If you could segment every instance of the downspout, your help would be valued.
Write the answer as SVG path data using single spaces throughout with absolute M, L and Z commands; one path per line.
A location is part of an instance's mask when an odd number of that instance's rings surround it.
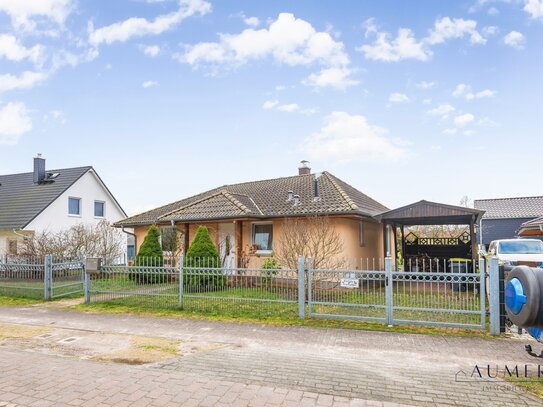
M 20 228 L 16 229 L 14 229 L 16 228 L 12 229 L 13 233 L 17 236 L 21 237 L 26 240 L 29 237 L 25 235 L 20 233 L 17 233 L 17 230 L 22 231 L 20 230 L 24 230 Z
M 126 231 L 124 226 L 121 226 L 121 228 L 122 232 L 126 234 L 134 237 L 135 254 L 136 254 L 137 248 L 137 237 L 134 233 Z

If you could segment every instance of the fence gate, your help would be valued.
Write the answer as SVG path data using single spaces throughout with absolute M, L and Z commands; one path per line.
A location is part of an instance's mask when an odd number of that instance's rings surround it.
M 82 261 L 78 260 L 72 260 L 56 259 L 46 255 L 45 265 L 46 271 L 46 275 L 49 274 L 50 278 L 45 280 L 46 299 L 60 298 L 83 293 L 84 275 L 84 266 Z
M 384 270 L 380 271 L 381 266 L 372 261 L 358 266 L 364 270 L 349 269 L 344 266 L 319 269 L 312 269 L 310 259 L 307 266 L 308 285 L 308 316 L 317 317 L 368 321 L 387 322 L 386 274 Z
M 472 328 L 485 328 L 486 322 L 485 289 L 485 272 L 484 261 L 480 260 L 479 267 L 459 269 L 464 272 L 432 271 L 393 271 L 392 259 L 385 259 L 384 270 L 374 262 L 368 269 L 344 268 L 312 269 L 310 260 L 307 267 L 308 283 L 308 314 L 313 317 L 346 319 L 383 322 L 389 325 L 400 324 L 414 324 Z

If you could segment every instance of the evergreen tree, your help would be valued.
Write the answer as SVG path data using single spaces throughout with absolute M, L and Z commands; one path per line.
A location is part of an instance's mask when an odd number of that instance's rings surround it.
M 197 287 L 209 289 L 218 289 L 224 287 L 226 283 L 226 277 L 220 268 L 220 256 L 217 248 L 212 240 L 207 227 L 203 226 L 199 226 L 195 236 L 187 252 L 184 260 L 185 272 L 185 284 L 189 287 Z

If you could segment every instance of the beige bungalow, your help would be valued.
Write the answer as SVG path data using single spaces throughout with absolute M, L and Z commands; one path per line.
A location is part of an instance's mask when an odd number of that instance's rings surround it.
M 390 248 L 390 232 L 385 240 L 384 226 L 376 217 L 389 209 L 385 206 L 328 172 L 312 173 L 306 162 L 302 163 L 296 176 L 225 185 L 196 195 L 125 219 L 116 223 L 116 227 L 133 228 L 138 251 L 150 226 L 156 224 L 165 233 L 173 230 L 181 239 L 181 252 L 186 250 L 192 240 L 199 225 L 207 226 L 213 239 L 221 251 L 221 256 L 227 257 L 239 266 L 242 258 L 257 258 L 279 253 L 287 229 L 296 220 L 298 226 L 315 219 L 326 219 L 328 228 L 333 229 L 340 243 L 334 255 L 338 258 L 358 259 L 365 258 L 384 259 L 385 247 Z

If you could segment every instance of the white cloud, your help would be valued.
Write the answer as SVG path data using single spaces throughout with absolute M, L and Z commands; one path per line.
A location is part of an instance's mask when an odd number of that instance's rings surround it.
M 46 74 L 41 72 L 25 71 L 20 76 L 16 76 L 9 74 L 4 74 L 0 75 L 0 93 L 17 89 L 29 89 L 33 87 L 43 81 L 47 78 Z
M 463 97 L 467 100 L 471 100 L 492 97 L 495 95 L 495 91 L 488 89 L 483 90 L 478 92 L 473 92 L 471 85 L 462 84 L 458 84 L 455 88 L 452 94 L 455 97 Z
M 395 39 L 390 40 L 390 34 L 382 32 L 376 32 L 376 39 L 371 45 L 365 44 L 356 49 L 363 52 L 366 58 L 371 60 L 391 62 L 396 62 L 405 59 L 415 59 L 425 61 L 432 55 L 431 51 L 425 48 L 423 42 L 418 42 L 410 29 L 400 28 Z
M 66 117 L 63 111 L 59 110 L 52 110 L 43 116 L 45 121 L 52 120 L 64 125 L 67 121 Z
M 517 31 L 511 31 L 505 36 L 503 40 L 505 44 L 519 50 L 524 48 L 525 40 L 525 36 L 521 33 Z
M 290 104 L 286 104 L 277 106 L 277 110 L 284 112 L 295 112 L 299 110 L 300 108 L 300 106 L 298 104 L 294 103 Z
M 459 115 L 454 118 L 454 124 L 458 127 L 463 127 L 471 123 L 475 120 L 475 116 L 474 115 L 470 113 L 466 113 L 466 114 Z
M 274 109 L 281 112 L 290 113 L 298 112 L 307 115 L 311 115 L 315 113 L 317 109 L 311 108 L 303 108 L 299 104 L 295 103 L 284 104 L 280 104 L 278 100 L 266 100 L 262 106 L 262 108 L 266 110 L 270 110 Z
M 363 52 L 366 58 L 372 60 L 391 62 L 395 62 L 406 59 L 414 59 L 422 61 L 428 60 L 433 54 L 430 46 L 443 43 L 450 39 L 459 39 L 468 37 L 471 44 L 486 44 L 486 39 L 476 30 L 477 22 L 473 20 L 467 20 L 460 18 L 444 17 L 435 21 L 434 26 L 426 37 L 421 40 L 417 40 L 411 30 L 407 28 L 399 28 L 396 38 L 392 39 L 390 34 L 385 32 L 380 32 L 375 24 L 373 19 L 367 20 L 365 25 L 366 29 L 365 37 L 375 36 L 375 41 L 371 44 L 366 44 L 357 48 L 357 50 Z
M 463 132 L 463 134 L 467 136 L 471 136 L 477 133 L 476 132 L 476 131 L 472 129 L 468 129 Z
M 437 107 L 426 112 L 430 115 L 435 116 L 441 116 L 442 118 L 446 118 L 451 112 L 455 111 L 455 109 L 452 105 L 448 104 L 442 104 Z
M 531 18 L 537 19 L 539 18 L 543 18 L 543 0 L 527 0 L 525 5 L 524 8 L 525 11 L 530 14 Z
M 16 37 L 10 34 L 0 34 L 0 58 L 4 57 L 9 60 L 18 62 L 27 59 L 35 64 L 39 64 L 42 62 L 44 55 L 43 56 L 44 48 L 40 45 L 35 45 L 31 48 L 27 48 L 20 43 Z
M 442 133 L 448 135 L 453 135 L 457 133 L 457 129 L 451 128 L 450 128 L 443 130 Z
M 493 7 L 492 7 L 488 9 L 487 12 L 489 15 L 494 16 L 499 14 L 499 10 L 497 8 Z
M 32 129 L 32 123 L 25 105 L 20 102 L 11 102 L 0 109 L 0 144 L 7 144 L 11 145 L 17 143 L 22 134 L 26 133 Z
M 262 107 L 267 110 L 273 109 L 275 107 L 279 104 L 279 101 L 275 100 L 267 100 L 269 101 L 265 101 Z
M 485 26 L 482 31 L 485 35 L 490 36 L 495 35 L 499 32 L 499 28 L 496 26 Z
M 310 157 L 318 159 L 333 159 L 341 161 L 360 160 L 395 160 L 407 154 L 407 150 L 398 146 L 386 136 L 387 130 L 369 123 L 366 117 L 359 115 L 351 115 L 345 112 L 334 112 L 325 118 L 323 126 L 320 130 L 304 140 L 302 148 Z
M 0 11 L 5 12 L 10 18 L 13 26 L 17 29 L 31 30 L 36 27 L 36 23 L 35 19 L 45 19 L 50 20 L 58 24 L 63 24 L 73 7 L 72 0 L 0 0 Z
M 432 100 L 430 99 L 423 99 L 422 103 L 426 105 L 431 104 L 432 102 Z
M 143 53 L 147 56 L 154 58 L 154 57 L 158 56 L 161 51 L 161 50 L 160 46 L 156 45 L 151 45 L 147 46 L 143 46 L 142 49 Z
M 148 35 L 157 35 L 169 30 L 176 26 L 183 20 L 196 14 L 204 15 L 211 10 L 211 4 L 203 0 L 179 0 L 179 10 L 168 14 L 160 15 L 151 21 L 144 18 L 134 17 L 95 30 L 92 24 L 89 25 L 89 42 L 95 46 L 97 46 L 103 43 L 108 44 L 115 42 L 125 42 L 134 37 L 140 37 Z
M 331 87 L 337 89 L 343 90 L 348 87 L 358 85 L 359 81 L 350 78 L 352 71 L 348 68 L 342 67 L 323 68 L 320 72 L 311 74 L 301 83 L 318 88 Z
M 473 20 L 467 20 L 460 18 L 443 17 L 435 22 L 434 27 L 430 32 L 429 36 L 425 40 L 425 42 L 432 45 L 435 44 L 440 44 L 449 39 L 459 39 L 467 36 L 472 44 L 486 44 L 486 39 L 476 30 L 477 22 Z
M 219 34 L 219 42 L 204 42 L 187 46 L 184 53 L 175 56 L 182 62 L 195 66 L 206 64 L 211 65 L 217 65 L 221 64 L 235 66 L 244 64 L 252 60 L 259 60 L 270 57 L 279 63 L 291 66 L 306 66 L 314 64 L 319 64 L 323 66 L 320 72 L 313 73 L 302 82 L 308 86 L 321 87 L 330 87 L 341 89 L 358 84 L 358 81 L 351 79 L 352 70 L 348 68 L 350 62 L 349 55 L 345 52 L 343 43 L 334 39 L 330 33 L 316 30 L 310 23 L 289 13 L 280 13 L 276 20 L 270 22 L 268 28 L 256 29 L 248 28 L 237 34 Z
M 343 43 L 335 41 L 330 34 L 323 32 L 317 32 L 308 21 L 300 19 L 289 13 L 281 13 L 276 20 L 271 22 L 270 27 L 257 30 L 250 28 L 246 29 L 239 34 L 220 34 L 220 42 L 204 42 L 188 46 L 185 54 L 180 57 L 182 61 L 192 65 L 203 63 L 221 63 L 242 64 L 251 60 L 260 59 L 270 56 L 279 62 L 292 66 L 301 65 L 308 65 L 316 62 L 329 66 L 343 66 L 349 64 L 349 56 L 345 53 Z
M 390 95 L 388 99 L 389 102 L 396 103 L 410 102 L 410 98 L 406 95 L 402 93 L 399 93 L 395 92 Z
M 256 17 L 244 17 L 243 19 L 244 23 L 251 27 L 256 27 L 260 25 L 260 20 Z
M 421 81 L 422 82 L 418 82 L 415 86 L 422 89 L 428 89 L 432 88 L 435 84 L 435 82 Z
M 142 83 L 142 87 L 147 88 L 158 86 L 158 82 L 149 80 Z

